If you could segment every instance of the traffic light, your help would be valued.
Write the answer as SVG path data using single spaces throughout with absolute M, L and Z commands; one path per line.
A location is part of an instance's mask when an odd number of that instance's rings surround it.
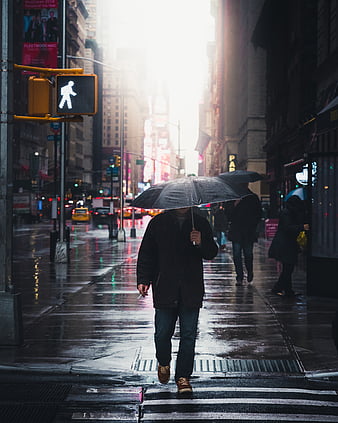
M 97 113 L 97 75 L 93 74 L 61 74 L 56 76 L 56 115 L 93 115 Z
M 121 160 L 120 156 L 116 155 L 115 156 L 115 165 L 116 167 L 120 167 L 121 165 Z
M 46 78 L 39 78 L 34 76 L 30 76 L 28 80 L 28 115 L 35 116 L 44 116 L 50 113 L 51 107 L 51 95 L 52 85 L 50 81 Z

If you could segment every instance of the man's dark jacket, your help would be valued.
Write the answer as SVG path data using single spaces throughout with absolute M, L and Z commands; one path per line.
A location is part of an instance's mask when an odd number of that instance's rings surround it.
M 235 207 L 231 211 L 229 215 L 229 219 L 231 222 L 228 234 L 228 240 L 241 244 L 247 242 L 257 242 L 258 235 L 257 230 L 258 223 L 260 222 L 262 211 L 260 202 L 258 196 L 252 192 L 250 195 L 243 197 Z
M 137 270 L 137 284 L 152 285 L 154 308 L 169 308 L 176 307 L 180 303 L 187 307 L 201 307 L 204 294 L 203 267 L 203 259 L 210 260 L 216 256 L 218 248 L 213 238 L 212 230 L 208 222 L 204 217 L 194 214 L 194 228 L 201 232 L 201 246 L 194 246 L 190 240 L 190 233 L 192 229 L 191 213 L 189 211 L 181 227 L 174 211 L 167 211 L 154 217 L 149 223 L 143 238 L 138 255 Z

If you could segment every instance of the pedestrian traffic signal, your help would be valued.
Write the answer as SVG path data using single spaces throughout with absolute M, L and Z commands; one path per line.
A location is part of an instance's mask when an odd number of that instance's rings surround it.
M 116 167 L 120 167 L 121 165 L 121 160 L 120 156 L 116 155 L 115 156 L 115 165 Z
M 93 74 L 61 74 L 56 76 L 56 115 L 93 115 L 97 113 L 97 75 Z
M 30 76 L 28 80 L 28 115 L 35 116 L 44 116 L 50 113 L 51 107 L 51 95 L 52 85 L 50 81 L 46 78 L 39 78 L 34 76 Z

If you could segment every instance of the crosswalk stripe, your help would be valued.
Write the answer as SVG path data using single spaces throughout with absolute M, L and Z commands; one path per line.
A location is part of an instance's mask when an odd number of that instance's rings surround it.
M 309 400 L 305 399 L 275 398 L 212 398 L 208 399 L 194 398 L 189 399 L 167 399 L 145 400 L 143 404 L 146 406 L 157 406 L 170 405 L 180 405 L 193 404 L 195 403 L 199 405 L 226 404 L 249 404 L 280 405 L 303 406 L 307 406 L 324 407 L 328 406 L 333 407 L 338 407 L 338 402 L 322 401 Z
M 326 423 L 338 422 L 338 404 L 337 391 L 329 389 L 319 389 L 323 387 L 318 385 L 318 389 L 293 386 L 276 387 L 262 386 L 199 386 L 197 382 L 193 389 L 194 396 L 189 397 L 185 396 L 181 397 L 176 395 L 176 385 L 171 383 L 165 386 L 148 387 L 145 392 L 145 396 L 142 406 L 143 412 L 142 423 L 161 421 L 194 421 L 198 422 L 215 421 L 222 421 L 279 422 Z M 229 408 L 229 412 L 224 411 Z
M 333 390 L 316 390 L 296 388 L 283 388 L 261 387 L 230 387 L 193 387 L 193 391 L 197 393 L 198 392 L 254 392 L 283 393 L 298 393 L 303 394 L 326 395 L 333 395 L 337 396 L 337 392 Z M 155 393 L 166 392 L 158 388 L 147 388 L 147 394 L 151 393 Z
M 262 421 L 287 421 L 298 422 L 296 421 L 305 422 L 318 422 L 337 423 L 337 416 L 328 415 L 294 414 L 282 414 L 252 413 L 228 413 L 220 412 L 222 413 L 209 412 L 187 413 L 183 413 L 171 412 L 173 413 L 159 414 L 147 414 L 141 422 L 166 420 L 169 421 L 178 421 L 180 420 L 185 421 L 190 420 L 205 421 L 203 422 L 214 420 L 230 420 L 253 421 L 257 422 Z

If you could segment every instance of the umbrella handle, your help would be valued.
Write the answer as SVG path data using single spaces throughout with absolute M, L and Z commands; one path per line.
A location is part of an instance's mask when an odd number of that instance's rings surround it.
M 195 230 L 194 223 L 193 209 L 191 206 L 191 214 L 192 226 L 192 230 Z M 194 241 L 192 242 L 194 246 L 196 246 L 196 242 Z

